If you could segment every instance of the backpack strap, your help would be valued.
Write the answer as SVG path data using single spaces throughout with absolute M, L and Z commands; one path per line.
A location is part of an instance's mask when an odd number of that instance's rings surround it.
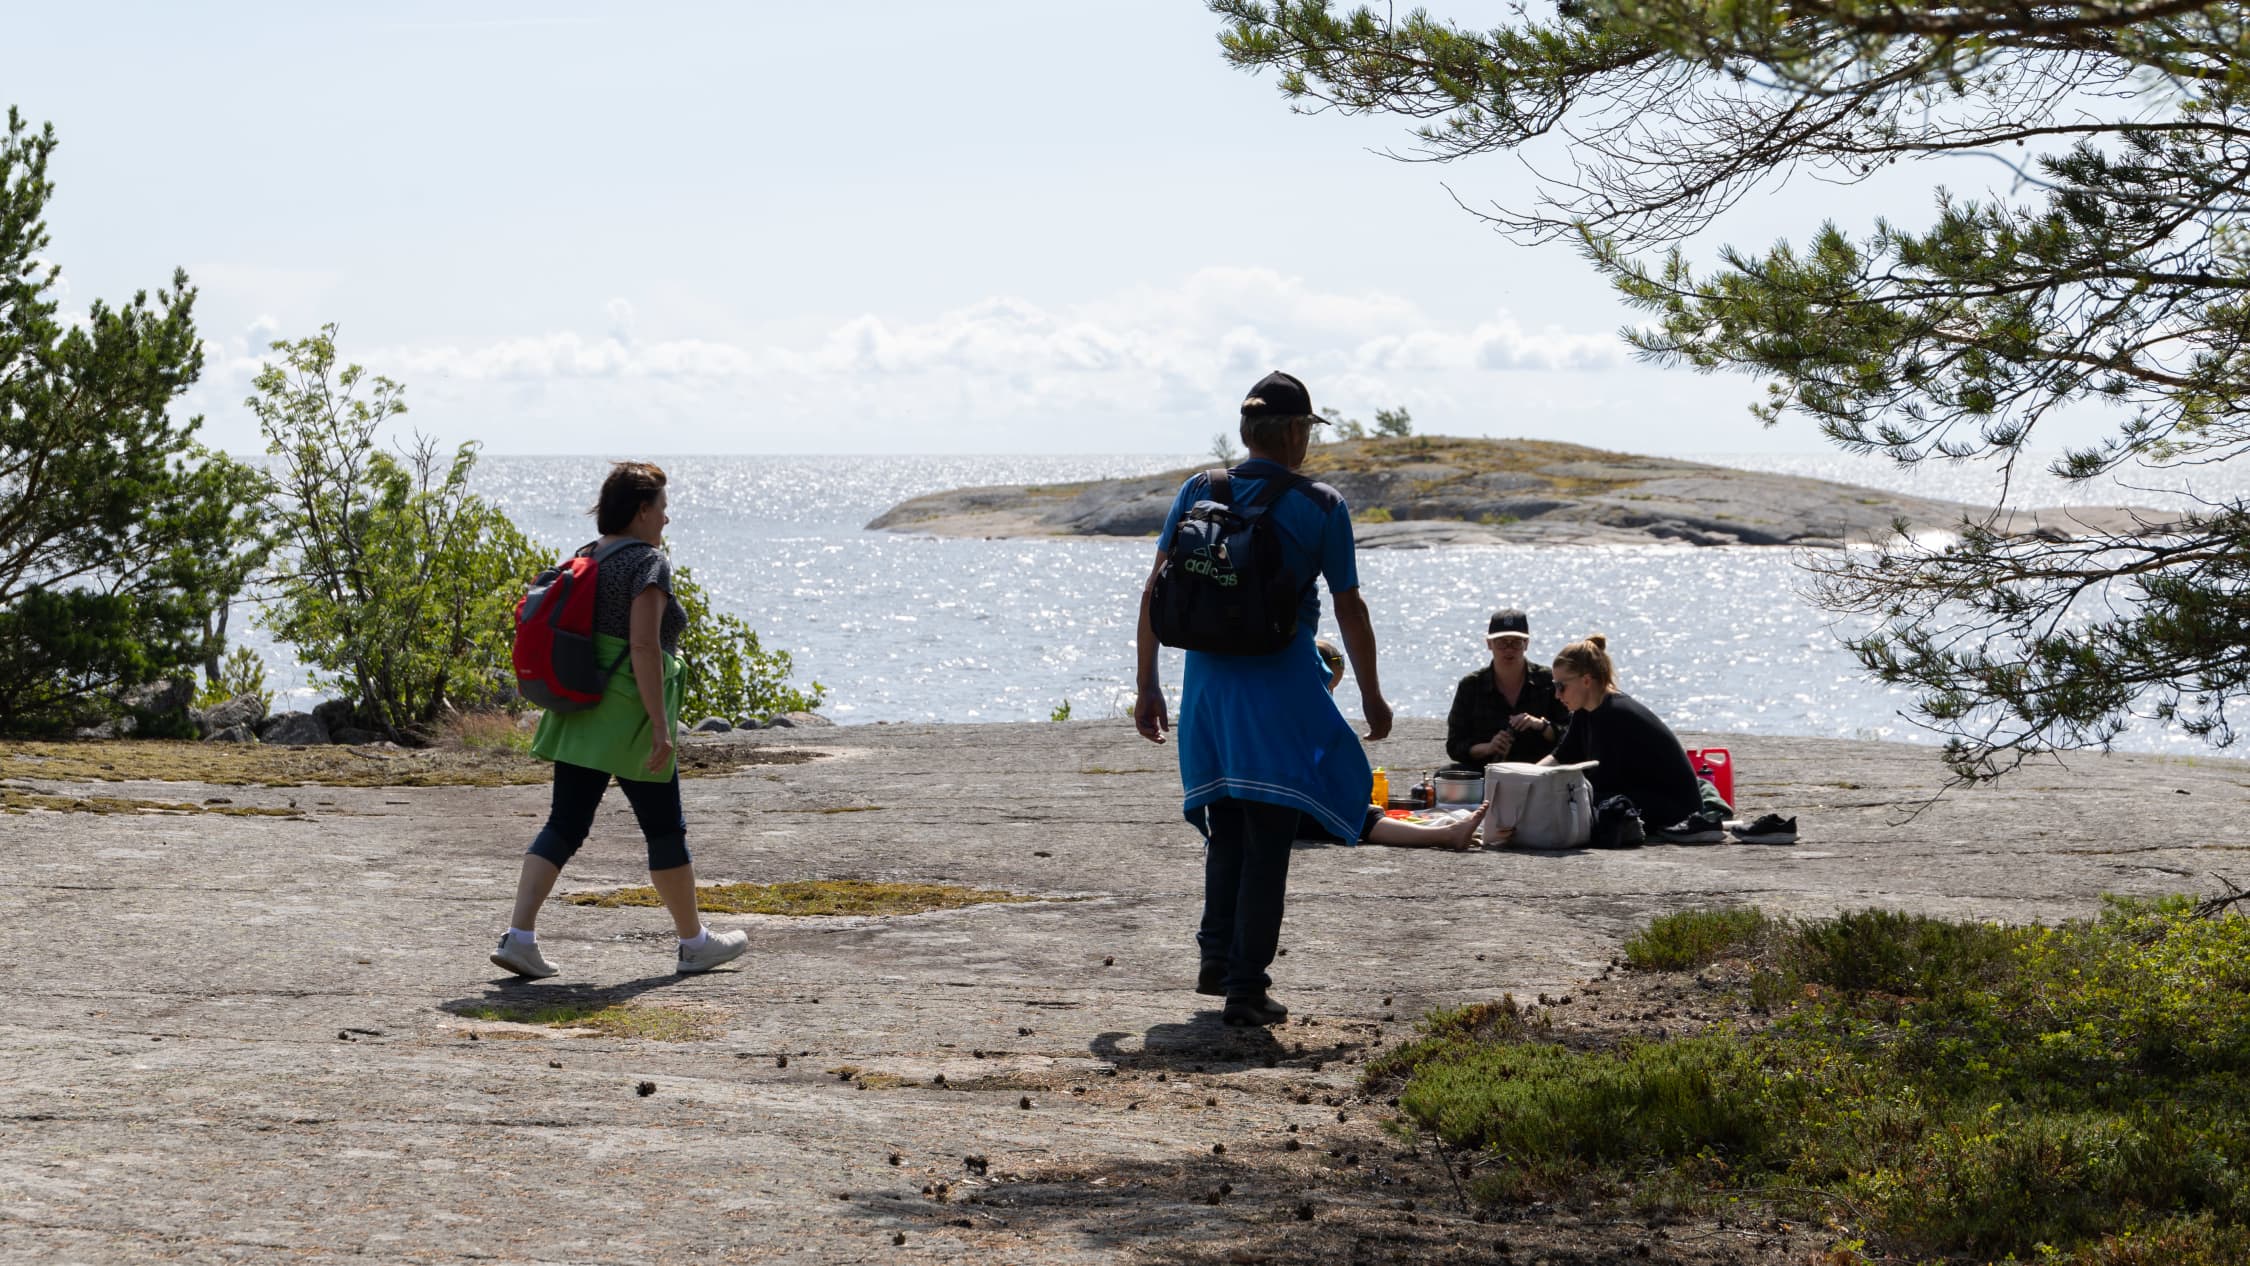
M 648 543 L 633 537 L 624 537 L 605 546 L 588 546 L 594 550 L 589 556 L 598 565 L 627 547 L 635 545 L 643 545 L 653 549 Z
M 1280 475 L 1267 480 L 1265 486 L 1251 504 L 1250 508 L 1261 509 L 1271 505 L 1287 492 L 1305 485 L 1310 482 L 1296 472 L 1284 470 Z
M 1264 486 L 1246 509 L 1261 509 L 1271 505 L 1288 491 L 1307 485 L 1311 482 L 1294 471 L 1284 470 L 1281 474 L 1264 480 Z M 1233 507 L 1231 492 L 1231 472 L 1224 468 L 1215 468 L 1204 472 L 1209 498 Z

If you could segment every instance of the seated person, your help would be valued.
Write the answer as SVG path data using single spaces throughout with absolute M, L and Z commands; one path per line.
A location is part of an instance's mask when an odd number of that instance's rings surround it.
M 1477 844 L 1477 830 L 1489 806 L 1478 806 L 1468 817 L 1453 823 L 1413 823 L 1386 816 L 1383 806 L 1370 805 L 1357 842 L 1403 847 L 1434 847 L 1462 851 Z M 1332 694 L 1344 676 L 1344 655 L 1332 642 L 1324 638 L 1315 640 L 1328 689 Z M 1338 842 L 1310 816 L 1301 816 L 1297 838 L 1325 842 Z M 1503 831 L 1487 843 L 1504 843 L 1509 833 Z
M 1653 712 L 1616 688 L 1614 669 L 1603 635 L 1595 634 L 1568 645 L 1554 657 L 1552 678 L 1557 696 L 1571 711 L 1569 726 L 1553 752 L 1537 763 L 1558 764 L 1599 761 L 1586 775 L 1596 804 L 1616 794 L 1629 797 L 1652 832 L 1665 830 L 1695 815 L 1702 805 L 1699 781 L 1678 738 Z
M 1344 676 L 1346 664 L 1344 653 L 1331 641 L 1325 637 L 1316 639 L 1316 650 L 1323 666 L 1324 674 L 1327 678 L 1327 688 L 1332 695 L 1340 684 Z
M 1495 612 L 1490 618 L 1486 642 L 1492 662 L 1460 680 L 1448 717 L 1447 752 L 1452 768 L 1482 771 L 1487 764 L 1503 761 L 1536 763 L 1553 751 L 1571 715 L 1556 696 L 1554 679 L 1547 669 L 1528 662 L 1528 618 L 1522 611 L 1510 608 Z

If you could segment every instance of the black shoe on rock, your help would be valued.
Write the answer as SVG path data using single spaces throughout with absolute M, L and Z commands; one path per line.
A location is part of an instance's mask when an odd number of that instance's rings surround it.
M 1223 960 L 1203 960 L 1200 965 L 1196 986 L 1196 992 L 1203 995 L 1224 996 L 1224 979 L 1227 963 Z
M 1749 823 L 1733 828 L 1735 838 L 1745 843 L 1774 844 L 1795 843 L 1798 834 L 1797 821 L 1794 817 L 1783 818 L 1777 814 L 1768 813 Z
M 1228 995 L 1222 1014 L 1223 1024 L 1235 1027 L 1268 1027 L 1286 1022 L 1288 1009 L 1261 991 L 1253 994 Z

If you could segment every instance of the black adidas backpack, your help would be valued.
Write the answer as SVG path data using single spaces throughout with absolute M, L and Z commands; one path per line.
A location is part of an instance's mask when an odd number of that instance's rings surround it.
M 1268 654 L 1287 647 L 1295 635 L 1301 598 L 1310 578 L 1298 579 L 1285 568 L 1279 530 L 1269 519 L 1270 508 L 1282 495 L 1307 483 L 1301 476 L 1285 472 L 1267 480 L 1257 497 L 1243 507 L 1230 504 L 1230 477 L 1225 469 L 1214 469 L 1206 473 L 1208 498 L 1194 503 L 1177 524 L 1167 559 L 1158 572 L 1150 596 L 1150 621 L 1161 644 L 1189 650 L 1236 655 Z

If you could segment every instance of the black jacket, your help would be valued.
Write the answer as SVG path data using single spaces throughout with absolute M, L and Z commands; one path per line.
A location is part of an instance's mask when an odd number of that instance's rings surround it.
M 1570 712 L 1556 699 L 1551 671 L 1535 664 L 1526 664 L 1526 680 L 1515 704 L 1510 706 L 1499 691 L 1489 664 L 1461 679 L 1448 716 L 1447 755 L 1456 767 L 1482 769 L 1484 764 L 1469 756 L 1469 747 L 1486 742 L 1497 732 L 1506 727 L 1511 714 L 1524 711 L 1553 723 L 1556 733 L 1551 737 L 1539 730 L 1516 732 L 1513 745 L 1504 759 L 1513 762 L 1536 762 L 1551 752 L 1570 720 Z
M 1626 694 L 1617 691 L 1591 710 L 1576 713 L 1556 753 L 1557 763 L 1568 764 L 1588 760 L 1601 762 L 1587 774 L 1596 803 L 1613 795 L 1625 795 L 1635 803 L 1648 827 L 1662 829 L 1681 822 L 1702 808 L 1699 781 L 1679 739 L 1653 712 Z

